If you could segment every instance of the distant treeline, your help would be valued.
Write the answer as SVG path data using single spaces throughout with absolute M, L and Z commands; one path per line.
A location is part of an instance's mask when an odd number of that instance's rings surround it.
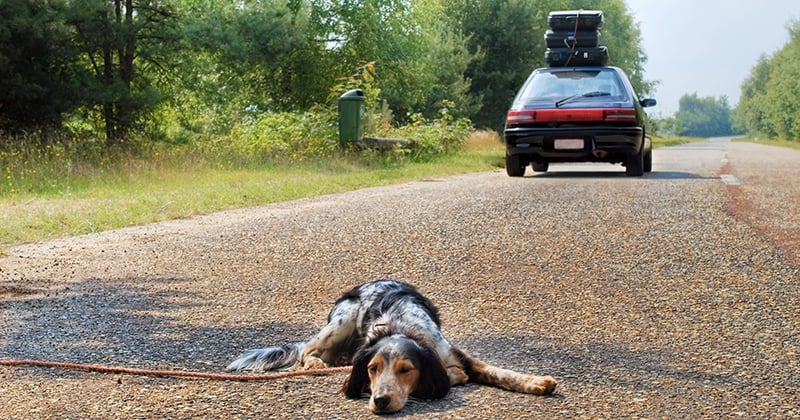
M 734 126 L 733 117 L 734 112 L 731 107 L 726 96 L 718 97 L 699 97 L 696 93 L 683 95 L 679 101 L 679 109 L 673 117 L 662 119 L 655 122 L 658 131 L 665 133 L 693 137 L 702 137 L 725 136 L 740 133 Z

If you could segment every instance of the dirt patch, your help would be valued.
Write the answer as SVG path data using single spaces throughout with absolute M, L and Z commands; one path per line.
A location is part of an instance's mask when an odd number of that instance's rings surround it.
M 21 287 L 13 286 L 4 286 L 0 285 L 0 298 L 7 298 L 31 295 L 39 293 L 38 290 Z
M 728 185 L 727 189 L 730 199 L 728 210 L 729 214 L 748 225 L 775 245 L 793 264 L 800 265 L 800 218 L 797 205 L 800 199 L 796 184 L 799 178 L 791 179 L 770 175 L 773 171 L 780 170 L 785 171 L 800 162 L 800 152 L 746 143 L 734 143 L 731 148 L 734 159 L 721 167 L 721 174 L 733 174 L 742 181 L 740 185 Z M 754 148 L 766 148 L 775 159 L 769 164 L 754 165 L 752 160 L 734 158 Z

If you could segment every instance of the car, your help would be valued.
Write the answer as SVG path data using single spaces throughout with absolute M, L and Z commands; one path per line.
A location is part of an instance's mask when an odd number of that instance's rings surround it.
M 644 108 L 656 105 L 656 100 L 651 98 L 640 100 L 623 70 L 612 66 L 587 66 L 583 67 L 547 67 L 534 70 L 518 92 L 507 114 L 504 131 L 506 170 L 510 177 L 522 177 L 529 163 L 535 172 L 547 172 L 550 163 L 565 162 L 606 162 L 624 165 L 627 176 L 640 176 L 652 170 L 652 147 L 650 137 L 646 131 L 646 116 Z

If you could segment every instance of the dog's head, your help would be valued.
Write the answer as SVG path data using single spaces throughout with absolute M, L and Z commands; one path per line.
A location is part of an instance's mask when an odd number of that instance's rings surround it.
M 365 394 L 370 394 L 369 409 L 375 413 L 392 413 L 401 410 L 410 396 L 422 399 L 434 399 L 443 398 L 450 390 L 450 382 L 447 373 L 435 351 L 411 337 L 399 333 L 375 338 L 360 348 L 354 356 L 352 370 L 343 387 L 343 391 L 348 398 L 355 399 Z

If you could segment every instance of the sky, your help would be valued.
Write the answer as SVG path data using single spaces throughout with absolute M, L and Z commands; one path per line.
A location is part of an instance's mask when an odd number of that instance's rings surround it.
M 659 81 L 653 95 L 658 101 L 658 106 L 648 109 L 648 114 L 657 117 L 671 117 L 678 109 L 678 101 L 683 95 L 695 93 L 700 97 L 716 97 L 727 96 L 732 108 L 738 103 L 741 85 L 748 76 L 762 54 L 771 55 L 782 48 L 790 38 L 785 25 L 792 19 L 800 19 L 800 0 L 750 0 L 742 1 L 720 0 L 625 0 L 629 10 L 641 30 L 642 44 L 648 59 L 644 66 L 646 80 Z

